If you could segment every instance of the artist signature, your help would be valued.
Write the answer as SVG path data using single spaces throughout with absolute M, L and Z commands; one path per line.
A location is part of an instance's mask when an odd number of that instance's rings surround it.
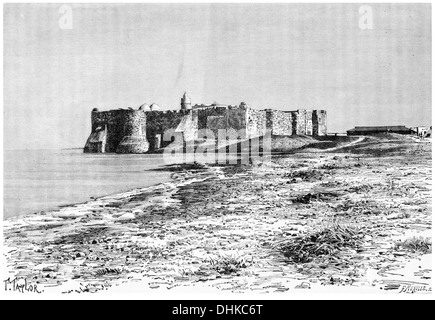
M 412 293 L 427 292 L 431 292 L 432 290 L 433 289 L 429 286 L 425 285 L 404 285 L 402 284 L 399 288 L 399 293 Z
M 23 278 L 15 278 L 11 279 L 9 276 L 9 278 L 3 281 L 5 285 L 5 291 L 17 291 L 22 293 L 27 292 L 31 292 L 42 293 L 38 289 L 36 284 L 32 284 L 28 283 L 27 279 Z

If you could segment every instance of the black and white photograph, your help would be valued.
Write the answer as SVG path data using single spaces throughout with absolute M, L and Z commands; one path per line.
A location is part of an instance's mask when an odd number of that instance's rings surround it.
M 147 299 L 267 299 L 285 300 L 315 297 L 372 297 L 384 299 L 432 298 L 432 3 L 423 3 L 200 3 L 134 3 L 28 3 L 2 3 L 3 52 L 2 169 L 2 299 L 111 299 L 115 297 Z M 171 314 L 203 316 L 207 310 L 186 308 L 175 303 Z M 261 314 L 259 303 L 240 309 L 243 314 Z M 209 312 L 227 312 L 218 308 Z

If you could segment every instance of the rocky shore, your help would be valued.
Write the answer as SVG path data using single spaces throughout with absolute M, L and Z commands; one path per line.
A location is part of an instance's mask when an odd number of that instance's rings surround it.
M 218 292 L 276 294 L 296 293 L 302 290 L 316 292 L 395 293 L 408 290 L 431 292 L 431 205 L 431 143 L 396 138 L 359 141 L 350 145 L 328 150 L 308 148 L 289 155 L 274 156 L 270 161 L 258 160 L 250 165 L 222 166 L 171 166 L 173 181 L 159 185 L 95 199 L 85 203 L 4 221 L 4 242 L 7 267 L 5 279 L 22 279 L 38 287 L 39 292 L 71 293 L 118 292 L 133 286 L 149 290 L 191 290 L 198 285 Z

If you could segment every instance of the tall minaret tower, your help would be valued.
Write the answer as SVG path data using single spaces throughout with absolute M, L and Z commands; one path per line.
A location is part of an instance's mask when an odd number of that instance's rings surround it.
M 188 92 L 185 92 L 182 97 L 181 100 L 181 110 L 191 109 L 191 100 L 187 93 Z

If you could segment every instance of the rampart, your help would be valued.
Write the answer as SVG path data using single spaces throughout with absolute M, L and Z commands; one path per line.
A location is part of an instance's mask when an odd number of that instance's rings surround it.
M 262 110 L 253 109 L 242 102 L 239 106 L 229 105 L 199 105 L 191 106 L 189 97 L 185 94 L 181 100 L 181 109 L 177 110 L 160 111 L 142 107 L 138 110 L 130 109 L 122 109 L 100 112 L 97 108 L 93 109 L 91 114 L 92 130 L 84 148 L 84 152 L 95 153 L 113 152 L 120 153 L 142 153 L 151 152 L 169 145 L 175 140 L 181 141 L 191 141 L 198 138 L 198 130 L 207 129 L 214 133 L 217 139 L 219 130 L 245 132 L 245 138 L 264 136 L 268 130 L 273 135 L 285 136 L 294 135 L 310 135 L 319 136 L 327 134 L 326 119 L 326 110 L 309 110 L 301 109 L 294 111 L 286 111 L 270 109 Z

